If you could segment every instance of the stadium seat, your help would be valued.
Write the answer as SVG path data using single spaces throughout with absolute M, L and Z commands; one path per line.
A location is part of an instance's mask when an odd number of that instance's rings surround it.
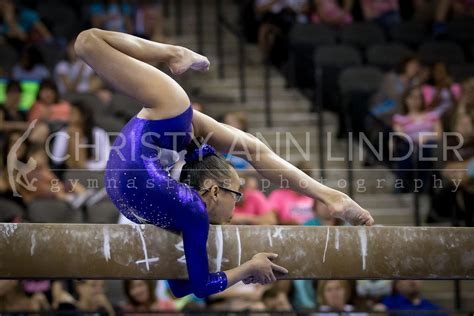
M 345 117 L 344 120 L 347 125 L 348 131 L 353 131 L 357 136 L 359 132 L 366 132 L 365 120 L 368 110 L 369 101 L 371 96 L 378 89 L 383 78 L 382 72 L 377 68 L 373 66 L 353 66 L 342 71 L 338 79 L 338 85 L 340 96 L 341 105 L 340 106 Z
M 465 62 L 465 56 L 462 48 L 457 44 L 453 42 L 439 41 L 440 42 L 433 41 L 428 42 L 424 42 L 419 48 L 418 53 L 420 57 L 423 62 L 431 65 L 437 62 L 443 62 L 447 64 L 460 64 Z
M 111 104 L 110 107 L 111 113 L 115 115 L 128 121 L 130 119 L 139 112 L 142 108 L 138 101 L 127 96 L 122 94 L 117 93 L 112 96 Z
M 336 43 L 337 33 L 333 29 L 328 26 L 321 24 L 296 24 L 291 30 L 289 35 L 290 45 L 294 45 L 305 44 L 309 45 L 313 47 L 321 45 L 327 45 Z
M 474 63 L 469 63 L 471 64 L 460 64 L 450 65 L 448 68 L 455 82 L 462 82 L 470 78 L 474 78 Z
M 317 48 L 324 45 L 331 45 L 336 43 L 337 33 L 331 28 L 325 25 L 320 24 L 316 25 L 312 24 L 298 24 L 294 26 L 289 35 L 289 64 L 287 70 L 287 75 L 290 85 L 304 88 L 313 87 L 314 85 L 314 65 L 312 56 Z
M 31 222 L 38 223 L 80 223 L 83 221 L 83 217 L 81 211 L 73 208 L 67 203 L 63 201 L 54 199 L 42 199 L 33 201 L 28 207 L 28 216 Z
M 113 224 L 117 223 L 120 213 L 113 203 L 108 199 L 107 199 L 86 208 L 86 217 L 88 223 L 107 224 Z
M 110 133 L 117 133 L 121 131 L 125 124 L 125 120 L 116 117 L 110 116 L 103 116 L 97 121 L 97 125 L 102 128 L 106 131 Z
M 390 38 L 394 41 L 403 43 L 407 45 L 413 49 L 417 47 L 424 39 L 426 35 L 425 27 L 423 24 L 411 21 L 403 21 L 393 25 L 389 30 Z
M 374 24 L 370 23 L 355 23 L 343 27 L 341 31 L 341 39 L 342 43 L 352 45 L 360 49 L 365 49 L 371 45 L 385 42 L 385 37 L 383 32 L 381 28 Z
M 102 100 L 98 98 L 95 94 L 89 93 L 74 93 L 70 92 L 63 94 L 63 98 L 71 103 L 80 102 L 84 104 L 89 110 L 93 112 L 95 117 L 100 117 L 108 111 L 108 106 L 102 102 Z
M 341 105 L 342 119 L 346 126 L 348 132 L 352 132 L 357 140 L 360 132 L 366 134 L 367 129 L 365 125 L 369 106 L 369 102 L 372 95 L 379 87 L 383 77 L 382 72 L 377 68 L 373 66 L 353 66 L 342 71 L 339 77 L 338 83 Z M 348 177 L 352 178 L 353 171 L 350 159 L 347 159 L 347 165 Z
M 382 72 L 377 68 L 372 66 L 353 66 L 355 67 L 350 67 L 342 71 L 340 75 L 338 80 L 340 92 L 343 94 L 354 92 L 375 92 L 379 87 L 382 80 L 383 76 Z
M 322 95 L 322 101 L 325 109 L 337 110 L 338 106 L 337 92 L 337 82 L 340 71 L 345 67 L 356 65 L 360 65 L 362 62 L 362 58 L 358 50 L 351 46 L 343 45 L 327 45 L 319 48 L 313 56 L 316 67 L 321 70 L 321 78 L 322 82 L 318 82 L 315 84 L 319 85 L 319 90 Z
M 47 24 L 51 26 L 51 30 L 54 36 L 62 38 L 70 39 L 77 35 L 81 27 L 78 18 L 75 13 L 72 9 L 66 6 L 62 5 L 56 5 L 53 3 L 46 3 L 43 5 L 39 6 L 39 12 L 41 17 Z
M 0 44 L 0 67 L 4 69 L 6 72 L 10 71 L 17 62 L 19 57 L 14 48 L 7 44 Z
M 447 27 L 448 35 L 449 39 L 457 42 L 463 45 L 470 43 L 474 43 L 474 21 L 470 20 L 455 20 L 448 22 Z
M 25 213 L 25 211 L 21 205 L 12 201 L 8 199 L 2 198 L 0 198 L 0 222 L 10 221 L 12 219 L 17 216 L 19 216 L 23 217 Z
M 319 48 L 317 52 L 314 55 L 314 60 L 317 66 L 327 66 L 342 67 L 361 64 L 362 62 L 362 58 L 360 54 L 357 50 L 350 46 L 344 45 L 328 45 Z
M 377 44 L 373 45 L 368 48 L 366 53 L 366 57 L 368 64 L 373 65 L 385 70 L 390 70 L 399 64 L 402 59 L 413 54 L 413 51 L 403 44 L 399 43 L 388 43 L 384 44 Z
M 50 73 L 54 73 L 55 67 L 58 62 L 64 58 L 65 58 L 65 53 L 63 49 L 61 47 L 54 43 L 41 43 L 43 44 L 38 44 L 37 46 L 44 59 L 46 67 L 52 72 Z

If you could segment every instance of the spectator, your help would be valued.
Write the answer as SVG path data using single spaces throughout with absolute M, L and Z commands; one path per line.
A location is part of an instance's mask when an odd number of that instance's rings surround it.
M 64 285 L 62 281 L 54 281 L 51 286 L 52 302 L 51 307 L 55 310 L 75 310 L 75 306 L 77 302 L 73 296 L 69 292 L 64 289 Z
M 37 12 L 29 8 L 16 8 L 12 0 L 0 0 L 0 13 L 3 19 L 0 23 L 1 34 L 5 36 L 8 42 L 20 50 L 26 42 L 30 43 L 40 41 L 48 41 L 52 40 L 52 36 L 49 30 L 41 21 Z
M 384 305 L 380 304 L 381 300 L 385 297 L 391 294 L 393 283 L 392 285 L 392 281 L 386 280 L 357 280 L 356 287 L 357 295 L 361 300 L 365 310 L 369 310 L 381 312 L 385 311 Z
M 3 145 L 2 152 L 2 161 L 0 183 L 0 197 L 8 199 L 18 204 L 23 207 L 26 206 L 23 199 L 13 194 L 14 192 L 10 182 L 13 176 L 9 174 L 8 168 L 21 168 L 21 162 L 13 160 L 9 155 L 12 148 L 17 141 L 21 136 L 21 132 L 11 131 L 5 135 L 5 141 Z M 26 161 L 30 141 L 26 139 L 17 149 L 15 153 L 18 160 L 22 161 Z M 10 165 L 8 165 L 9 157 L 10 159 Z
M 453 82 L 453 80 L 448 71 L 445 64 L 439 61 L 438 63 L 434 64 L 432 68 L 430 80 L 422 86 L 423 95 L 427 110 L 435 110 L 441 116 L 446 112 L 452 110 L 459 99 L 461 94 L 461 85 Z
M 381 26 L 386 27 L 398 23 L 400 20 L 399 5 L 397 0 L 361 0 L 361 7 L 363 14 L 365 20 L 369 22 L 375 22 Z
M 404 134 L 403 139 L 400 138 L 396 145 L 396 157 L 401 158 L 398 163 L 397 174 L 404 184 L 399 186 L 403 192 L 411 192 L 414 179 L 412 170 L 415 168 L 419 169 L 418 175 L 423 184 L 423 188 L 427 189 L 426 183 L 428 183 L 430 174 L 427 170 L 433 167 L 433 162 L 426 159 L 418 159 L 420 153 L 425 158 L 431 157 L 435 154 L 429 146 L 421 147 L 421 145 L 437 143 L 441 138 L 443 131 L 440 118 L 438 113 L 434 111 L 426 111 L 420 86 L 415 86 L 407 90 L 402 97 L 402 114 L 396 114 L 393 118 L 393 131 Z M 414 165 L 414 160 L 418 160 L 417 165 Z
M 203 112 L 204 110 L 204 106 L 200 103 L 196 102 L 192 102 L 192 104 L 193 110 L 200 111 L 198 112 Z
M 469 79 L 463 85 L 463 91 L 461 99 L 452 117 L 451 131 L 458 133 L 455 135 L 450 135 L 447 139 L 447 145 L 457 148 L 456 153 L 450 150 L 442 173 L 445 178 L 451 181 L 456 180 L 461 181 L 459 186 L 460 190 L 456 190 L 455 194 L 459 195 L 458 201 L 461 200 L 461 203 L 457 202 L 458 205 L 465 217 L 466 226 L 472 226 L 474 222 L 473 220 L 474 190 L 473 180 L 474 178 L 474 79 Z M 461 143 L 462 147 L 457 147 Z
M 328 316 L 339 315 L 342 311 L 344 315 L 353 315 L 364 316 L 368 314 L 364 313 L 353 313 L 354 308 L 352 305 L 348 304 L 351 296 L 351 288 L 349 282 L 345 280 L 322 280 L 318 282 L 317 295 L 317 300 L 319 305 L 319 311 L 323 312 L 325 313 L 317 313 L 312 315 L 319 316 L 325 315 Z
M 279 315 L 293 315 L 295 314 L 290 312 L 294 311 L 285 292 L 280 290 L 278 288 L 272 287 L 263 292 L 262 299 L 267 311 L 278 312 Z M 289 313 L 283 313 L 287 311 Z
M 28 120 L 31 121 L 38 119 L 47 123 L 50 127 L 52 132 L 54 132 L 69 122 L 71 113 L 71 107 L 69 103 L 61 100 L 56 84 L 51 80 L 47 79 L 42 81 L 39 89 L 36 102 L 33 105 L 28 114 Z
M 422 83 L 422 69 L 420 61 L 417 57 L 412 56 L 403 59 L 395 70 L 394 72 L 390 72 L 385 75 L 381 84 L 373 100 L 372 114 L 376 117 L 386 126 L 391 126 L 392 116 L 397 113 L 400 113 L 399 105 L 399 101 L 404 91 L 414 85 Z
M 2 0 L 0 3 L 0 13 L 2 17 L 0 28 L 2 37 L 5 37 L 7 41 L 17 48 L 21 48 L 26 40 L 26 35 L 24 31 L 18 23 L 18 19 L 16 13 L 16 9 L 13 2 L 10 0 Z
M 246 311 L 244 310 L 260 312 L 265 310 L 265 307 L 261 300 L 263 293 L 267 287 L 259 284 L 245 284 L 240 282 L 222 292 L 213 295 L 207 299 L 208 308 L 214 312 L 221 311 L 225 312 L 228 311 Z
M 296 0 L 257 0 L 255 4 L 256 11 L 260 24 L 259 28 L 258 41 L 259 47 L 266 58 L 270 56 L 270 52 L 274 52 L 271 57 L 272 61 L 278 64 L 285 60 L 286 60 L 286 55 L 282 55 L 279 48 L 285 40 L 290 30 L 299 17 L 303 16 L 305 8 L 306 1 Z
M 123 311 L 130 315 L 131 312 L 175 311 L 176 307 L 172 300 L 159 299 L 154 296 L 156 285 L 156 281 L 148 280 L 125 280 L 124 285 L 125 293 L 128 299 L 128 303 L 123 307 Z
M 406 89 L 424 81 L 424 72 L 417 57 L 412 56 L 402 59 L 395 71 L 387 73 L 384 77 L 378 90 L 373 97 L 371 109 L 365 123 L 367 127 L 368 137 L 373 145 L 382 142 L 382 157 L 375 157 L 370 149 L 365 157 L 365 165 L 371 165 L 377 162 L 385 162 L 389 167 L 393 167 L 390 158 L 389 153 L 391 149 L 389 145 L 390 140 L 389 136 L 392 131 L 392 121 L 393 115 L 401 113 L 400 99 Z
M 313 208 L 315 203 L 314 199 L 311 198 L 286 188 L 282 187 L 273 191 L 269 197 L 269 201 L 278 218 L 279 223 L 283 225 L 302 225 L 310 219 L 314 217 Z M 298 168 L 310 176 L 311 176 L 311 167 L 307 162 L 302 161 L 297 164 Z M 283 184 L 285 179 L 281 179 Z
M 43 199 L 52 198 L 64 201 L 71 204 L 72 207 L 77 208 L 81 207 L 96 191 L 92 189 L 87 189 L 79 183 L 63 182 L 58 179 L 50 169 L 48 163 L 48 158 L 43 146 L 35 144 L 29 147 L 27 156 L 29 160 L 21 162 L 18 172 L 26 178 L 27 183 L 34 185 L 35 189 L 31 190 L 23 185 L 17 185 L 18 189 L 26 205 L 30 204 L 37 199 Z
M 334 26 L 341 26 L 346 25 L 352 23 L 353 19 L 351 13 L 352 8 L 353 4 L 353 0 L 343 0 L 342 8 L 337 1 L 333 0 L 314 0 L 314 7 L 316 8 L 316 12 L 311 17 L 311 21 L 314 23 L 323 23 L 328 24 Z
M 91 25 L 95 27 L 112 31 L 123 32 L 134 35 L 132 19 L 132 8 L 130 4 L 125 1 L 117 0 L 105 0 L 103 1 L 96 1 L 90 5 Z
M 50 77 L 49 71 L 44 64 L 42 55 L 38 49 L 33 46 L 29 46 L 24 49 L 20 57 L 19 63 L 14 66 L 12 70 L 12 78 L 16 80 L 23 81 L 21 80 L 41 81 Z
M 45 296 L 41 294 L 36 294 L 31 297 L 27 296 L 21 287 L 19 280 L 0 280 L 0 311 L 5 312 L 34 312 L 49 309 Z
M 328 208 L 325 204 L 321 203 L 315 203 L 313 208 L 314 216 L 303 225 L 308 226 L 339 226 L 343 225 L 343 221 L 341 219 L 335 218 L 331 215 Z
M 293 280 L 292 283 L 293 289 L 291 299 L 292 304 L 296 310 L 308 310 L 316 308 L 317 304 L 316 303 L 315 286 L 317 281 L 313 280 Z
M 246 132 L 248 131 L 248 120 L 246 115 L 245 112 L 227 112 L 223 117 L 221 121 L 226 124 L 233 127 L 243 131 Z
M 139 0 L 137 6 L 135 14 L 135 31 L 138 36 L 158 42 L 168 42 L 164 36 L 163 31 L 164 22 L 163 6 L 162 2 L 158 1 L 143 0 Z
M 56 65 L 54 73 L 57 86 L 60 93 L 63 94 L 67 92 L 92 93 L 101 87 L 101 81 L 95 74 L 92 68 L 91 68 L 83 61 L 77 58 L 74 48 L 75 39 L 68 43 L 66 53 L 66 60 L 62 60 Z
M 452 18 L 457 19 L 463 18 L 472 19 L 474 16 L 474 2 L 467 0 L 440 0 L 436 2 L 435 13 L 433 28 L 433 35 L 436 36 L 444 34 L 447 31 L 446 22 L 450 13 L 452 13 Z
M 115 316 L 115 311 L 111 303 L 107 297 L 104 290 L 104 280 L 84 280 L 82 281 L 76 281 L 76 291 L 79 296 L 76 306 L 77 309 L 82 312 L 94 312 L 110 316 Z
M 0 141 L 4 141 L 5 133 L 7 132 L 16 130 L 21 131 L 26 129 L 28 125 L 26 121 L 26 114 L 19 110 L 19 106 L 21 97 L 22 90 L 21 86 L 19 82 L 11 79 L 7 85 L 5 103 L 2 105 L 0 105 Z
M 382 302 L 386 307 L 387 310 L 392 311 L 411 311 L 410 315 L 414 316 L 421 315 L 426 315 L 426 311 L 439 311 L 440 309 L 438 306 L 423 298 L 421 292 L 421 281 L 413 280 L 398 280 L 394 282 L 394 291 L 392 295 L 385 298 Z
M 99 127 L 95 126 L 93 115 L 82 103 L 74 102 L 71 108 L 70 122 L 68 126 L 63 128 L 55 134 L 51 157 L 54 164 L 60 166 L 64 163 L 67 168 L 76 169 L 101 170 L 105 169 L 111 146 L 109 136 L 106 131 Z
M 245 182 L 242 200 L 236 204 L 232 221 L 233 224 L 262 225 L 273 225 L 277 223 L 277 219 L 270 206 L 264 194 L 253 186 L 250 182 L 257 182 L 254 176 L 245 176 Z

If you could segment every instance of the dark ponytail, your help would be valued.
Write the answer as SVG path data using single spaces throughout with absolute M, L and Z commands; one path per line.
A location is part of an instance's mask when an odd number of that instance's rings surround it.
M 211 179 L 217 183 L 222 185 L 225 180 L 230 178 L 232 166 L 222 155 L 218 153 L 209 145 L 203 143 L 204 141 L 202 137 L 198 137 L 192 139 L 186 149 L 187 151 L 185 159 L 186 162 L 182 169 L 180 176 L 180 182 L 183 182 L 196 189 L 203 188 L 205 181 Z

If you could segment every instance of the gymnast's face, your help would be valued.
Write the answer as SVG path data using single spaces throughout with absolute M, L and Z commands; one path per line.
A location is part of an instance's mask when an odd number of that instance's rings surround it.
M 223 180 L 220 185 L 213 180 L 210 179 L 205 181 L 204 187 L 205 189 L 202 194 L 203 201 L 206 203 L 209 219 L 211 224 L 224 224 L 231 221 L 236 202 L 236 194 L 225 189 L 236 191 L 240 191 L 240 179 L 235 170 L 232 167 L 230 178 Z

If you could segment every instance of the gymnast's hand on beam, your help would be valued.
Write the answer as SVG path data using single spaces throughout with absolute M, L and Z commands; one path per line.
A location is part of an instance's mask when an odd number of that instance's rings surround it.
M 364 209 L 353 200 L 347 195 L 341 192 L 337 191 L 337 193 L 328 198 L 325 202 L 329 209 L 329 211 L 333 217 L 339 218 L 353 225 L 363 225 L 370 226 L 374 224 L 374 220 L 368 211 Z
M 254 255 L 251 260 L 245 263 L 249 265 L 249 275 L 241 281 L 246 284 L 255 283 L 259 283 L 263 285 L 272 283 L 277 280 L 275 276 L 274 272 L 278 272 L 282 274 L 287 274 L 288 270 L 272 262 L 272 260 L 278 257 L 278 255 L 273 253 L 259 253 Z
M 177 52 L 174 57 L 169 60 L 168 65 L 172 73 L 176 75 L 179 75 L 185 72 L 189 69 L 204 72 L 209 70 L 210 63 L 207 57 L 196 53 L 184 47 L 177 47 Z

